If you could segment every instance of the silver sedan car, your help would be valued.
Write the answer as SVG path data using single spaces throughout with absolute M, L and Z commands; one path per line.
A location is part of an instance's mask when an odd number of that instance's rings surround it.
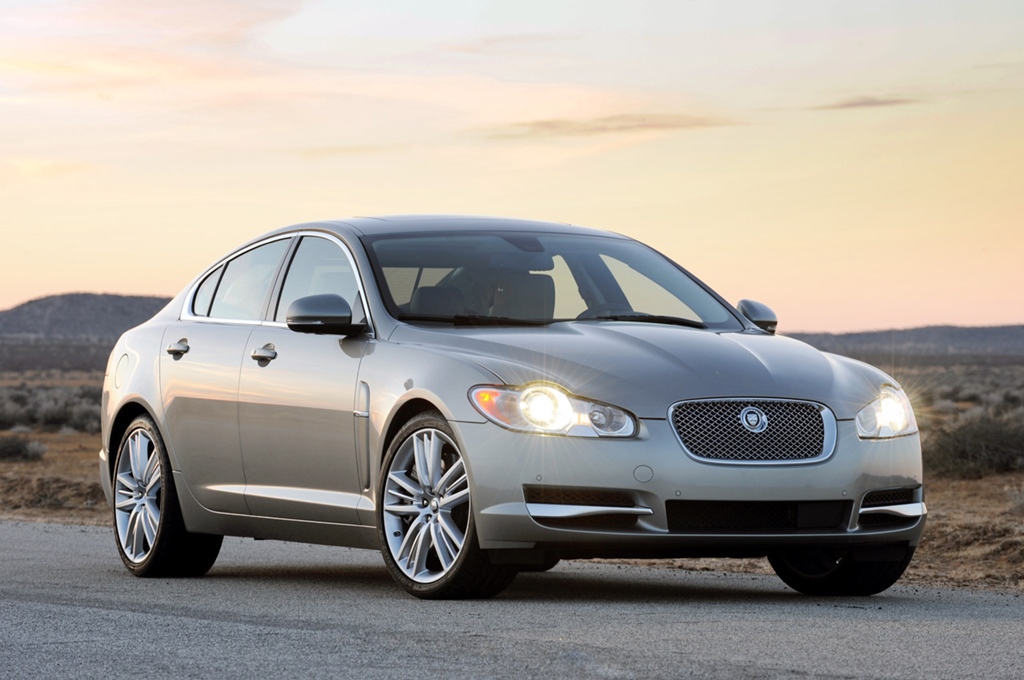
M 137 576 L 196 576 L 212 568 L 224 535 L 379 549 L 394 581 L 419 598 L 484 598 L 502 591 L 520 571 L 544 571 L 565 558 L 766 557 L 785 584 L 811 595 L 869 595 L 895 584 L 913 556 L 925 522 L 919 435 L 911 404 L 898 383 L 875 368 L 775 334 L 776 317 L 765 305 L 745 300 L 734 308 L 684 269 L 637 240 L 569 225 L 506 219 L 435 216 L 361 218 L 303 224 L 271 232 L 236 249 L 201 274 L 153 318 L 122 336 L 111 353 L 104 383 L 100 477 L 112 510 L 118 552 L 129 571 Z

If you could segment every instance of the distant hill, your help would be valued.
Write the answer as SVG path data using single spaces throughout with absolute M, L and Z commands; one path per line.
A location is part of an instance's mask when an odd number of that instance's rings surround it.
M 61 340 L 112 344 L 124 331 L 147 320 L 168 303 L 169 298 L 99 294 L 74 293 L 35 299 L 5 311 L 0 311 L 0 339 L 8 342 L 13 340 L 38 341 L 56 341 Z
M 110 350 L 122 332 L 147 320 L 168 303 L 168 298 L 76 293 L 39 298 L 0 312 L 0 371 L 53 370 L 74 370 L 95 371 L 104 369 Z
M 944 357 L 957 356 L 993 357 L 1024 357 L 1024 325 L 1013 326 L 982 327 L 931 326 L 911 329 L 839 334 L 818 333 L 814 334 L 796 333 L 790 335 L 821 350 L 851 356 Z
M 102 370 L 111 347 L 121 333 L 147 320 L 167 304 L 169 298 L 76 293 L 35 299 L 0 313 L 0 370 L 60 369 L 65 370 Z M 879 365 L 886 365 L 894 360 L 903 363 L 948 363 L 952 361 L 1024 362 L 1024 325 L 1017 326 L 983 327 L 938 326 L 910 329 L 840 334 L 816 333 L 794 333 L 790 335 L 822 350 L 866 360 Z

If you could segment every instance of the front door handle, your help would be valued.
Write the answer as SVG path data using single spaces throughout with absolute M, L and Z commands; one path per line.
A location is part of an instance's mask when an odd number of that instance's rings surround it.
M 271 361 L 277 357 L 277 353 L 273 343 L 269 343 L 261 348 L 254 349 L 251 354 L 252 359 L 262 363 Z
M 170 344 L 166 347 L 166 352 L 176 358 L 179 358 L 188 352 L 190 348 L 188 344 L 187 338 L 183 338 L 178 341 Z

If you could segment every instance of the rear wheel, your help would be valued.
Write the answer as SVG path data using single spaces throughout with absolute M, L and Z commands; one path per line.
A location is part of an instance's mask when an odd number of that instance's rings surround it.
M 889 588 L 901 577 L 912 558 L 915 549 L 908 546 L 903 554 L 898 553 L 889 559 L 859 559 L 852 557 L 846 549 L 824 548 L 808 548 L 794 549 L 769 555 L 769 562 L 778 576 L 793 589 L 806 595 L 823 596 L 865 596 L 877 594 Z
M 395 581 L 411 594 L 424 599 L 462 599 L 490 597 L 504 589 L 516 576 L 516 568 L 491 563 L 486 552 L 479 548 L 471 507 L 471 489 L 464 459 L 449 425 L 440 413 L 432 411 L 416 415 L 398 432 L 385 456 L 377 497 L 377 524 L 383 558 Z
M 113 481 L 114 501 L 113 519 L 119 554 L 128 570 L 138 576 L 197 576 L 207 573 L 218 556 L 222 541 L 222 536 L 189 533 L 184 526 L 168 459 L 161 437 L 149 416 L 140 416 L 131 423 L 122 439 L 115 462 L 115 472 Z

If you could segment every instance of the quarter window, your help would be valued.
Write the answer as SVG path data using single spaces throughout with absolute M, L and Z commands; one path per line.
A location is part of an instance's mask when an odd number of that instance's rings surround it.
M 219 267 L 208 275 L 200 285 L 197 290 L 193 299 L 192 309 L 192 313 L 197 316 L 208 316 L 210 311 L 210 306 L 218 284 L 223 273 L 223 267 Z

